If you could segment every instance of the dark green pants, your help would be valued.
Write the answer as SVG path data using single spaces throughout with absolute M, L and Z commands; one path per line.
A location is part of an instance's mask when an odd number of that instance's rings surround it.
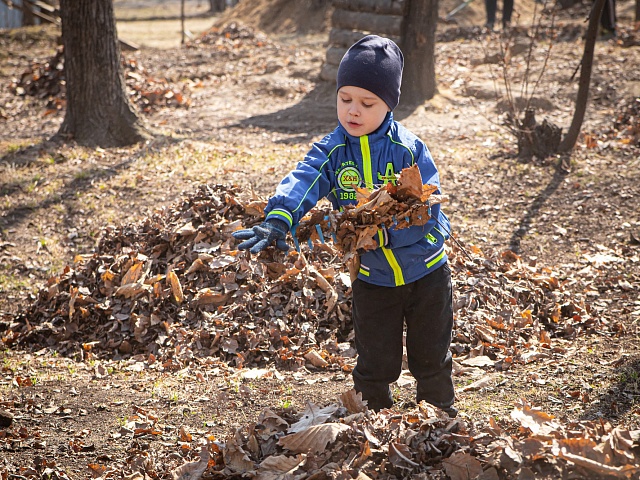
M 409 369 L 417 382 L 417 402 L 422 400 L 441 408 L 450 407 L 454 401 L 454 390 L 451 376 L 452 358 L 449 348 L 452 334 L 453 320 L 451 275 L 449 267 L 446 263 L 439 269 L 412 283 L 398 287 L 383 287 L 356 280 L 353 284 L 353 318 L 358 359 L 353 375 L 355 389 L 368 401 L 369 408 L 376 410 L 389 407 L 393 404 L 389 384 L 397 380 L 401 372 L 403 349 L 403 329 L 406 324 L 406 343 Z

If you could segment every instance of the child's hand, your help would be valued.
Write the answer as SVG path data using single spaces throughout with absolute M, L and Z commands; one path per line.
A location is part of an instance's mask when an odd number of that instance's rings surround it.
M 249 249 L 250 252 L 255 254 L 274 244 L 279 249 L 286 252 L 289 248 L 285 241 L 286 235 L 288 229 L 286 223 L 282 221 L 274 219 L 270 219 L 260 224 L 249 229 L 240 230 L 232 233 L 233 237 L 244 241 L 238 245 L 238 249 L 243 250 Z

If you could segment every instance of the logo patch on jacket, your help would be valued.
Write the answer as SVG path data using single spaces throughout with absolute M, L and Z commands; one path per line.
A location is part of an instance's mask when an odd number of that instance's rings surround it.
M 340 190 L 338 196 L 340 200 L 356 200 L 356 192 L 354 187 L 360 185 L 362 181 L 362 177 L 358 169 L 353 166 L 348 166 L 337 173 L 337 182 Z
M 393 185 L 397 185 L 397 178 L 393 167 L 393 163 L 389 162 L 386 166 L 385 173 L 383 176 L 379 171 L 377 175 L 378 183 L 383 185 L 388 183 L 392 183 Z

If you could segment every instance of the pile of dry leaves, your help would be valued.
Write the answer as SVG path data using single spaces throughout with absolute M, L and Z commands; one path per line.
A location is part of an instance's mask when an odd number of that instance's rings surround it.
M 347 369 L 343 352 L 350 351 L 350 279 L 345 269 L 342 253 L 325 242 L 287 255 L 271 248 L 254 258 L 249 253 L 237 251 L 231 233 L 242 226 L 250 226 L 262 220 L 265 201 L 245 199 L 238 190 L 218 185 L 203 185 L 196 193 L 173 206 L 160 210 L 141 223 L 106 228 L 95 254 L 80 256 L 58 276 L 52 277 L 28 310 L 21 313 L 0 330 L 4 346 L 46 345 L 66 356 L 80 349 L 87 359 L 111 356 L 116 349 L 121 356 L 142 355 L 150 361 L 162 361 L 167 369 L 184 367 L 194 358 L 213 357 L 231 366 L 248 367 L 274 364 L 280 368 L 296 368 L 310 362 L 323 369 L 328 366 Z M 553 345 L 552 338 L 573 338 L 587 332 L 624 333 L 624 315 L 615 322 L 607 321 L 602 314 L 608 305 L 588 301 L 598 282 L 605 286 L 612 281 L 606 271 L 607 267 L 616 279 L 615 263 L 602 262 L 597 270 L 582 273 L 591 290 L 574 280 L 567 281 L 565 273 L 529 264 L 510 251 L 488 254 L 469 246 L 473 262 L 454 243 L 449 255 L 455 281 L 456 336 L 453 347 L 459 358 L 480 356 L 503 368 L 544 355 L 561 354 L 563 348 Z M 338 231 L 349 222 L 336 223 Z
M 143 112 L 148 113 L 159 107 L 188 107 L 191 101 L 188 93 L 182 88 L 166 80 L 153 77 L 145 69 L 135 58 L 123 58 L 123 66 L 126 86 L 129 97 Z M 19 96 L 32 96 L 47 100 L 46 108 L 50 111 L 64 109 L 66 96 L 63 47 L 58 47 L 54 56 L 43 62 L 35 62 L 17 78 L 13 80 L 9 86 L 11 92 Z
M 185 86 L 179 86 L 171 82 L 164 78 L 158 78 L 151 75 L 140 63 L 135 57 L 123 58 L 125 81 L 129 98 L 145 113 L 149 113 L 161 107 L 189 107 L 191 103 L 190 93 Z
M 238 367 L 275 363 L 281 367 L 296 367 L 305 363 L 304 356 L 312 349 L 321 349 L 332 364 L 341 364 L 339 353 L 348 331 L 348 306 L 345 286 L 340 280 L 339 264 L 321 261 L 327 254 L 309 252 L 312 263 L 301 253 L 288 256 L 272 251 L 262 254 L 258 261 L 236 251 L 231 232 L 243 225 L 255 223 L 262 215 L 263 202 L 243 202 L 238 191 L 219 186 L 207 185 L 178 205 L 158 212 L 141 224 L 106 229 L 95 254 L 79 258 L 59 276 L 52 278 L 29 310 L 20 315 L 3 335 L 5 345 L 32 343 L 47 345 L 66 355 L 81 346 L 87 356 L 110 356 L 115 348 L 123 355 L 140 354 L 163 361 L 168 369 L 188 364 L 193 357 L 213 356 Z
M 14 94 L 20 96 L 31 96 L 42 99 L 47 99 L 46 109 L 55 110 L 61 109 L 64 105 L 65 91 L 64 64 L 64 57 L 62 47 L 58 47 L 54 56 L 44 62 L 33 62 L 31 66 L 21 74 L 20 78 L 14 79 L 9 86 L 10 91 Z
M 250 46 L 257 47 L 261 47 L 272 44 L 268 37 L 263 33 L 238 21 L 232 21 L 219 26 L 215 26 L 204 32 L 195 40 L 189 46 L 194 46 L 203 44 L 214 45 L 220 49 L 233 49 Z

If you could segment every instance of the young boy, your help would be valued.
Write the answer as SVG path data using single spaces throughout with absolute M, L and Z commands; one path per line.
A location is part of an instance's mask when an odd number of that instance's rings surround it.
M 438 204 L 431 208 L 432 217 L 426 225 L 399 229 L 381 229 L 376 237 L 379 247 L 362 254 L 358 278 L 353 282 L 353 319 L 358 357 L 353 373 L 354 387 L 373 410 L 391 407 L 393 402 L 389 384 L 397 380 L 401 372 L 403 349 L 403 328 L 406 323 L 406 344 L 409 368 L 417 382 L 417 402 L 423 400 L 442 409 L 452 417 L 456 415 L 453 384 L 451 376 L 452 358 L 449 350 L 453 323 L 451 278 L 444 244 L 449 234 L 449 221 Z M 420 139 L 394 120 L 392 111 L 398 105 L 404 58 L 395 42 L 370 34 L 354 44 L 343 57 L 337 73 L 337 112 L 339 124 L 335 130 L 313 146 L 304 159 L 280 183 L 265 209 L 266 219 L 261 225 L 233 233 L 236 238 L 244 240 L 238 247 L 256 253 L 271 245 L 286 251 L 285 235 L 322 197 L 328 197 L 336 210 L 356 202 L 355 186 L 377 188 L 389 182 L 396 183 L 396 173 L 417 163 L 424 183 L 439 185 L 439 174 L 427 147 Z

